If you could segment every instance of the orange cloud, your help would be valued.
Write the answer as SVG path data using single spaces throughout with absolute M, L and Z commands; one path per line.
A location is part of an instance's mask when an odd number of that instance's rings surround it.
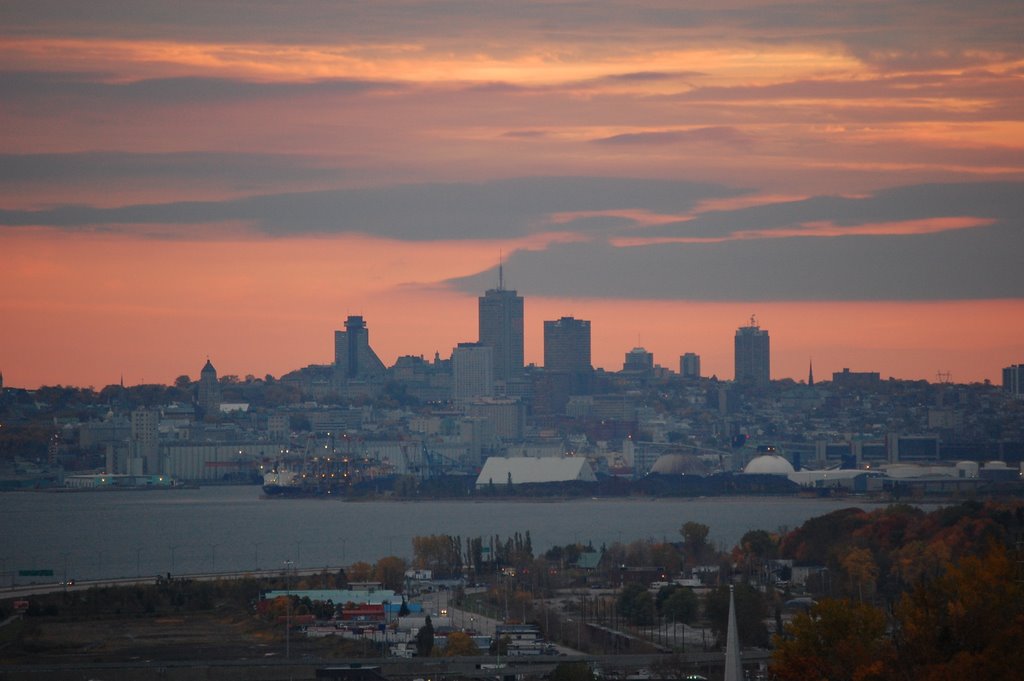
M 409 43 L 287 44 L 261 43 L 217 43 L 140 40 L 91 40 L 67 38 L 23 38 L 7 40 L 0 46 L 0 55 L 7 67 L 25 70 L 94 70 L 112 73 L 115 81 L 187 75 L 228 76 L 260 80 L 304 80 L 338 78 L 390 79 L 418 82 L 502 82 L 538 85 L 574 82 L 591 89 L 596 78 L 643 71 L 686 72 L 700 71 L 703 81 L 722 84 L 749 83 L 752 73 L 762 82 L 813 76 L 825 72 L 847 72 L 861 70 L 860 62 L 839 50 L 817 46 L 778 45 L 771 48 L 741 44 L 707 47 L 698 45 L 685 49 L 636 50 L 625 46 L 597 50 L 581 45 L 520 43 L 511 48 L 497 43 L 490 53 L 480 49 L 471 50 L 448 44 Z M 680 84 L 658 80 L 640 81 L 632 80 L 602 84 L 609 91 L 638 89 L 663 94 L 680 91 Z

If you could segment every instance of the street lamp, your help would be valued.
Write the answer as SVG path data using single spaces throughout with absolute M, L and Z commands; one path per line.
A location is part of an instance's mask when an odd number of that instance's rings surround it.
M 67 589 L 68 581 L 68 564 L 70 553 L 68 552 L 62 552 L 63 562 L 63 585 L 65 590 Z
M 179 545 L 169 545 L 170 555 L 170 572 L 173 574 L 175 571 L 175 552 Z
M 211 549 L 211 573 L 216 573 L 216 548 L 221 544 L 217 543 L 211 543 L 209 545 Z

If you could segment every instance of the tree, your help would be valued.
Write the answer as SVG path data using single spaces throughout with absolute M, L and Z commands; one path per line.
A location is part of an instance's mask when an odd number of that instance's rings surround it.
M 655 605 L 650 593 L 643 585 L 632 583 L 625 586 L 620 593 L 617 602 L 618 613 L 630 623 L 636 626 L 647 626 L 653 624 L 655 617 Z
M 886 635 L 886 619 L 883 612 L 869 605 L 838 600 L 826 599 L 814 605 L 809 612 L 798 614 L 790 625 L 787 638 L 775 637 L 775 650 L 772 657 L 772 672 L 779 681 L 803 681 L 811 679 L 827 679 L 831 681 L 867 681 L 886 678 L 886 666 L 892 662 L 894 650 Z
M 779 681 L 800 681 L 822 679 L 833 681 L 867 681 L 886 678 L 886 668 L 892 662 L 893 648 L 886 636 L 886 617 L 883 611 L 868 605 L 840 600 L 826 599 L 810 607 L 810 611 L 798 614 L 791 625 L 786 638 L 775 637 L 775 649 L 772 655 L 772 672 Z
M 688 521 L 681 527 L 680 532 L 684 541 L 684 547 L 690 564 L 699 564 L 704 558 L 708 548 L 707 540 L 710 530 L 709 526 L 692 521 Z
M 370 581 L 373 575 L 373 566 L 366 562 L 362 561 L 357 561 L 350 566 L 348 572 L 348 579 L 353 582 L 363 582 Z
M 781 542 L 779 553 L 782 557 L 794 559 L 802 564 L 828 565 L 829 558 L 842 542 L 847 541 L 857 530 L 870 522 L 870 515 L 857 508 L 846 508 L 808 520 L 799 528 L 786 535 Z
M 415 638 L 415 643 L 418 657 L 429 657 L 432 651 L 434 642 L 434 630 L 431 619 L 428 615 L 425 620 L 424 626 L 419 629 Z
M 865 591 L 870 599 L 874 592 L 875 585 L 878 575 L 878 569 L 871 552 L 865 548 L 851 548 L 840 561 L 843 568 L 851 580 L 853 589 L 857 594 L 860 601 L 864 601 Z
M 448 635 L 446 645 L 444 649 L 444 656 L 448 657 L 457 656 L 475 656 L 480 654 L 479 648 L 468 633 L 460 631 L 454 631 Z
M 391 556 L 380 558 L 374 568 L 374 579 L 382 584 L 384 588 L 396 591 L 400 591 L 402 587 L 407 566 L 405 560 L 399 557 Z
M 445 535 L 430 535 L 428 536 L 417 536 L 412 539 L 414 557 L 413 562 L 414 566 L 420 569 L 431 569 L 436 577 L 461 575 L 462 567 L 462 542 L 460 537 Z
M 1024 587 L 1017 579 L 1015 559 L 1003 546 L 994 545 L 984 557 L 967 556 L 939 577 L 921 583 L 897 604 L 896 613 L 898 624 L 896 632 L 897 666 L 903 677 L 927 681 L 944 681 L 963 678 L 980 678 L 999 681 L 1019 678 L 1024 661 Z
M 659 611 L 662 617 L 678 622 L 691 623 L 696 619 L 699 608 L 699 603 L 696 595 L 689 588 L 676 586 L 661 605 Z
M 654 544 L 650 547 L 650 553 L 651 565 L 659 566 L 664 569 L 666 573 L 673 574 L 680 572 L 682 565 L 680 554 L 673 544 L 665 542 Z
M 764 561 L 776 558 L 778 552 L 777 539 L 765 530 L 752 530 L 745 533 L 742 537 L 739 544 L 741 549 L 745 555 Z

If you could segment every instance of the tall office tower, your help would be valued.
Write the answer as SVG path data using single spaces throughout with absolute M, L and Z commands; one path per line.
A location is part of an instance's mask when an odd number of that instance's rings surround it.
M 494 395 L 493 348 L 479 343 L 459 343 L 452 353 L 453 387 L 453 399 L 457 402 L 464 402 L 479 397 L 489 397 Z
M 219 417 L 221 397 L 216 370 L 208 358 L 200 373 L 198 388 L 198 405 L 204 420 L 215 420 Z
M 368 337 L 369 333 L 362 316 L 349 316 L 345 322 L 345 331 L 335 330 L 335 372 L 339 378 L 354 380 L 376 378 L 382 376 L 385 371 L 385 366 L 369 345 Z
M 133 461 L 131 466 L 134 473 L 141 474 L 154 475 L 159 473 L 159 437 L 158 432 L 160 412 L 140 407 L 131 412 L 130 449 L 130 457 Z
M 524 365 L 524 315 L 523 298 L 517 295 L 517 291 L 504 289 L 503 272 L 499 265 L 499 279 L 498 288 L 489 290 L 479 298 L 479 344 L 493 348 L 493 365 L 494 381 L 506 381 L 520 374 Z
M 734 345 L 735 382 L 759 387 L 767 387 L 770 382 L 770 347 L 768 331 L 759 328 L 755 319 L 752 315 L 749 326 L 741 327 L 736 331 Z
M 1018 364 L 1003 368 L 1003 389 L 1016 397 L 1024 397 L 1024 364 Z
M 544 321 L 544 368 L 549 371 L 577 374 L 592 372 L 591 357 L 591 334 L 590 321 L 576 319 L 572 317 L 562 317 L 557 321 Z
M 701 375 L 700 366 L 700 356 L 689 351 L 680 357 L 680 374 L 683 379 L 699 379 Z

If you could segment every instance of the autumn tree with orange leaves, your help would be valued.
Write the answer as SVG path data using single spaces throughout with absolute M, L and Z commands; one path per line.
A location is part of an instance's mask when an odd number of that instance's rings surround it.
M 810 521 L 783 540 L 783 553 L 823 559 L 843 576 L 849 599 L 820 601 L 806 614 L 798 615 L 775 640 L 771 673 L 781 681 L 869 681 L 887 679 L 902 681 L 949 681 L 974 678 L 1001 681 L 1020 679 L 1024 662 L 1024 556 L 1014 546 L 1024 534 L 1024 504 L 968 503 L 928 513 L 902 506 L 866 513 L 851 509 Z M 885 583 L 887 608 L 876 607 L 871 596 L 876 583 Z

